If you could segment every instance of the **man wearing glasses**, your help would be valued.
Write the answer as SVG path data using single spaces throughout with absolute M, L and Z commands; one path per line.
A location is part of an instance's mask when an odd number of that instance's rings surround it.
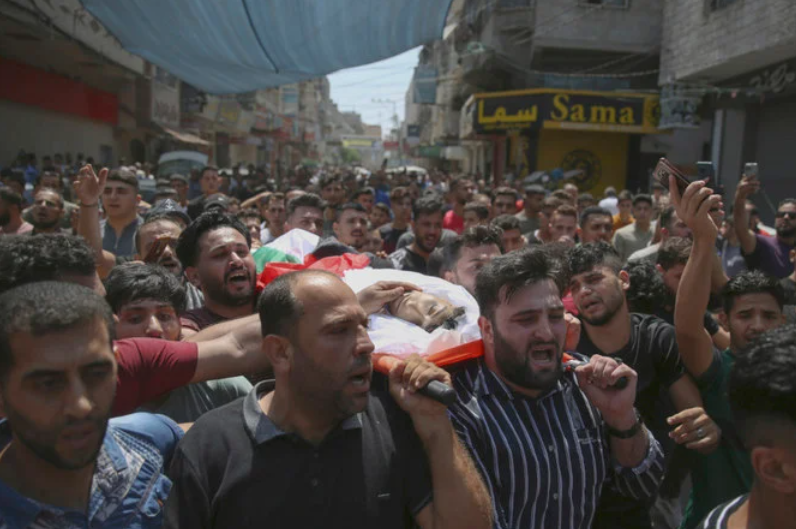
M 741 247 L 744 256 L 750 269 L 758 269 L 765 273 L 780 279 L 789 276 L 794 270 L 794 266 L 788 256 L 796 243 L 796 199 L 788 198 L 781 201 L 777 209 L 775 223 L 776 237 L 768 237 L 764 235 L 754 233 L 749 227 L 745 202 L 749 196 L 760 189 L 760 181 L 755 177 L 743 176 L 736 190 L 734 205 L 735 219 L 735 228 Z

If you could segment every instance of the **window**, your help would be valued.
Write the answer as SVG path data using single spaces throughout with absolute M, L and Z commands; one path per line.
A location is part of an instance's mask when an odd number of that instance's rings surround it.
M 585 5 L 590 5 L 607 7 L 614 8 L 621 8 L 625 9 L 629 7 L 630 0 L 580 0 L 580 4 Z
M 711 11 L 714 11 L 722 9 L 736 2 L 738 0 L 709 0 L 709 6 Z

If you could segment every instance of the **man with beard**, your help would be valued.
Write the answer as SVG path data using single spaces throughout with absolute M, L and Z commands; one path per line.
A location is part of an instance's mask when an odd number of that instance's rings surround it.
M 162 266 L 182 282 L 186 290 L 186 310 L 200 309 L 204 304 L 204 296 L 201 290 L 188 281 L 183 273 L 183 268 L 176 254 L 176 249 L 179 238 L 184 228 L 178 220 L 181 216 L 174 217 L 178 213 L 187 219 L 187 215 L 180 212 L 174 213 L 161 213 L 148 215 L 137 231 L 135 237 L 136 254 L 135 259 L 150 264 Z
M 378 311 L 384 303 L 375 303 L 367 312 L 362 301 L 335 275 L 323 271 L 307 270 L 279 276 L 264 289 L 258 307 L 262 331 L 262 354 L 273 362 L 275 379 L 258 383 L 248 396 L 200 418 L 180 445 L 168 473 L 175 483 L 165 509 L 165 528 L 277 528 L 330 527 L 391 529 L 416 525 L 438 529 L 492 528 L 489 498 L 468 455 L 457 439 L 444 406 L 415 392 L 434 379 L 450 384 L 450 374 L 415 355 L 397 363 L 386 380 L 373 373 L 371 354 L 375 349 L 367 334 L 368 312 Z
M 221 192 L 222 181 L 217 168 L 213 166 L 206 166 L 201 170 L 199 182 L 202 195 L 188 202 L 187 211 L 189 216 L 194 220 L 205 211 L 205 203 L 208 198 Z
M 656 316 L 632 313 L 628 309 L 625 292 L 629 287 L 629 278 L 615 249 L 603 241 L 575 247 L 569 255 L 569 270 L 572 275 L 569 288 L 583 325 L 576 351 L 587 356 L 601 355 L 619 359 L 639 373 L 635 403 L 645 421 L 661 443 L 668 456 L 674 448 L 669 431 L 681 423 L 690 435 L 677 437 L 672 440 L 693 450 L 709 451 L 715 449 L 720 437 L 719 429 L 702 408 L 702 400 L 694 383 L 685 373 L 678 351 L 674 328 Z M 608 493 L 601 502 L 593 527 L 651 527 L 649 511 L 651 505 L 640 502 L 631 502 Z M 663 407 L 658 401 L 662 394 L 666 396 Z
M 108 306 L 99 295 L 79 285 L 54 282 L 39 282 L 16 287 L 0 297 L 0 413 L 5 419 L 0 425 L 0 527 L 88 527 L 105 528 L 158 526 L 171 483 L 162 473 L 183 431 L 169 418 L 148 414 L 137 414 L 110 420 L 117 381 L 117 365 L 113 317 Z
M 450 186 L 450 197 L 452 209 L 446 212 L 443 219 L 443 227 L 460 234 L 464 231 L 464 209 L 466 204 L 471 201 L 475 190 L 475 186 L 472 180 L 467 177 L 461 176 L 451 181 Z
M 735 230 L 739 240 L 743 254 L 746 258 L 749 269 L 757 269 L 768 275 L 781 279 L 791 274 L 795 266 L 790 262 L 789 254 L 796 244 L 796 199 L 790 198 L 781 201 L 777 209 L 775 223 L 776 237 L 768 237 L 760 233 L 756 233 L 749 228 L 748 213 L 745 206 L 746 201 L 750 195 L 758 191 L 760 187 L 760 181 L 755 177 L 743 176 L 737 188 L 734 202 Z
M 34 228 L 30 234 L 49 233 L 62 233 L 61 223 L 64 213 L 64 204 L 63 199 L 59 193 L 52 189 L 44 188 L 35 193 L 34 198 L 31 215 L 31 222 Z
M 0 236 L 5 235 L 19 235 L 31 232 L 33 230 L 33 226 L 22 219 L 22 208 L 23 200 L 21 195 L 9 189 L 0 188 Z
M 367 241 L 368 223 L 367 213 L 364 207 L 360 203 L 352 202 L 339 207 L 337 213 L 337 217 L 334 223 L 333 228 L 335 236 L 340 243 L 352 247 L 358 252 L 362 251 Z
M 749 492 L 754 476 L 750 458 L 733 425 L 733 416 L 727 396 L 729 377 L 739 351 L 763 333 L 784 324 L 783 307 L 784 294 L 777 280 L 758 271 L 743 272 L 729 280 L 722 291 L 723 312 L 719 319 L 730 330 L 730 347 L 722 352 L 715 350 L 710 337 L 701 322 L 701 316 L 707 308 L 710 296 L 710 283 L 704 280 L 715 266 L 715 246 L 718 230 L 709 212 L 722 201 L 702 180 L 689 185 L 682 198 L 672 181 L 670 185 L 672 201 L 677 208 L 678 216 L 690 227 L 693 237 L 693 249 L 681 277 L 675 308 L 675 326 L 679 348 L 685 367 L 696 382 L 708 413 L 720 424 L 723 431 L 722 441 L 715 453 L 697 459 L 691 464 L 693 488 L 683 527 L 692 529 L 717 505 Z
M 484 344 L 484 358 L 468 361 L 455 376 L 455 387 L 459 398 L 450 410 L 457 432 L 471 452 L 492 496 L 496 527 L 546 527 L 569 528 L 589 527 L 607 481 L 630 498 L 650 499 L 663 475 L 663 456 L 658 443 L 641 422 L 634 406 L 637 375 L 631 368 L 608 357 L 595 356 L 589 360 L 576 354 L 576 359 L 585 363 L 572 372 L 563 370 L 562 358 L 569 331 L 561 296 L 566 286 L 564 266 L 543 248 L 516 251 L 495 258 L 477 275 L 476 294 L 481 314 L 479 322 Z M 621 390 L 613 386 L 624 376 L 628 385 Z
M 256 274 L 254 260 L 250 252 L 251 238 L 248 230 L 238 218 L 217 211 L 210 211 L 198 217 L 181 233 L 175 250 L 188 280 L 204 294 L 205 306 L 182 314 L 183 336 L 189 336 L 205 328 L 220 322 L 250 315 L 254 312 Z
M 389 257 L 396 269 L 418 272 L 426 275 L 429 257 L 439 241 L 442 233 L 443 216 L 442 212 L 443 204 L 441 200 L 432 194 L 416 201 L 413 206 L 413 218 L 412 226 L 415 240 L 408 246 L 395 251 Z

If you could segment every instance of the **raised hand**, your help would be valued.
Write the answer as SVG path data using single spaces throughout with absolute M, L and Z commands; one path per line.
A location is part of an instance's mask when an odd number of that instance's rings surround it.
M 380 281 L 364 289 L 357 294 L 358 301 L 368 315 L 378 312 L 383 307 L 387 304 L 397 299 L 406 292 L 422 289 L 411 283 L 392 281 Z
M 106 168 L 101 169 L 98 176 L 91 165 L 88 164 L 80 169 L 78 176 L 73 185 L 75 193 L 78 198 L 80 203 L 85 206 L 92 206 L 97 204 L 107 181 L 108 169 Z
M 721 438 L 721 429 L 705 412 L 703 408 L 696 407 L 684 410 L 668 418 L 667 423 L 674 428 L 669 434 L 670 438 L 689 449 L 695 450 L 703 454 L 707 454 L 713 451 L 718 445 Z
M 678 217 L 690 228 L 694 237 L 704 237 L 716 239 L 718 235 L 718 228 L 709 213 L 712 208 L 723 206 L 720 195 L 713 194 L 713 190 L 707 187 L 705 181 L 697 180 L 688 185 L 683 195 L 681 196 L 674 180 L 674 176 L 670 176 L 671 199 L 676 209 Z

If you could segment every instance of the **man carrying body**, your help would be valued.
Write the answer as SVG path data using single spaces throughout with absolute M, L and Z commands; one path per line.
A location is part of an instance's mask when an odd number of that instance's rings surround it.
M 525 195 L 523 210 L 515 215 L 520 221 L 521 232 L 524 234 L 532 233 L 540 228 L 542 225 L 540 218 L 540 213 L 542 209 L 546 194 L 545 190 L 542 186 L 535 184 L 531 184 L 524 187 Z
M 714 509 L 698 528 L 702 529 L 769 529 L 792 528 L 796 523 L 796 476 L 793 471 L 796 459 L 796 386 L 793 374 L 796 370 L 796 330 L 792 325 L 765 333 L 739 352 L 729 378 L 729 400 L 736 428 L 744 445 L 749 451 L 754 473 L 754 483 L 749 494 L 740 496 Z
M 415 393 L 431 379 L 451 383 L 448 373 L 413 356 L 390 371 L 389 387 L 394 401 L 381 391 L 371 391 L 373 345 L 367 335 L 367 314 L 352 291 L 335 275 L 318 271 L 303 271 L 280 276 L 265 288 L 258 306 L 263 333 L 262 351 L 273 363 L 276 380 L 263 381 L 246 398 L 202 416 L 180 446 L 168 473 L 175 482 L 166 509 L 166 528 L 199 527 L 318 527 L 377 528 L 404 527 L 413 520 L 422 527 L 447 528 L 491 528 L 489 498 L 475 468 L 454 433 L 445 407 Z
M 435 196 L 431 195 L 417 200 L 413 206 L 413 219 L 412 226 L 415 240 L 407 247 L 394 251 L 389 257 L 396 269 L 423 273 L 427 273 L 427 265 L 429 257 L 439 241 L 442 233 L 443 216 L 442 212 L 443 206 L 442 201 Z
M 584 209 L 580 215 L 580 221 L 578 231 L 579 240 L 581 244 L 587 244 L 593 242 L 602 241 L 610 243 L 613 232 L 611 213 L 607 210 L 597 206 L 591 206 Z
M 566 285 L 563 265 L 541 248 L 532 248 L 496 257 L 477 275 L 476 292 L 481 313 L 479 323 L 484 343 L 484 358 L 467 362 L 454 377 L 459 400 L 450 409 L 458 433 L 472 453 L 490 491 L 494 505 L 497 527 L 589 527 L 606 481 L 611 477 L 614 485 L 630 497 L 647 498 L 654 494 L 663 473 L 663 457 L 658 443 L 640 422 L 633 406 L 637 376 L 632 369 L 609 358 L 595 356 L 573 372 L 564 373 L 562 362 L 567 328 L 561 294 Z M 627 377 L 629 385 L 621 390 L 611 388 L 620 377 Z
M 775 223 L 776 237 L 768 237 L 764 235 L 755 233 L 748 227 L 749 223 L 745 203 L 749 196 L 760 189 L 760 181 L 755 177 L 748 177 L 744 176 L 737 187 L 734 204 L 735 230 L 739 240 L 743 254 L 746 258 L 750 269 L 758 269 L 767 274 L 780 279 L 789 275 L 794 271 L 794 265 L 790 262 L 789 254 L 796 244 L 796 199 L 788 198 L 780 202 L 777 210 Z
M 33 230 L 33 226 L 22 219 L 22 208 L 23 200 L 21 195 L 9 189 L 0 189 L 0 236 L 5 235 L 20 235 L 29 233 Z
M 479 271 L 496 256 L 501 255 L 501 236 L 497 229 L 484 226 L 479 226 L 466 229 L 462 235 L 442 248 L 442 264 L 440 272 L 440 276 L 448 282 L 464 287 L 471 295 L 475 296 L 475 287 L 476 277 Z
M 646 247 L 652 239 L 654 232 L 651 226 L 652 205 L 652 201 L 649 195 L 636 195 L 633 199 L 633 216 L 635 220 L 632 224 L 626 226 L 615 231 L 613 238 L 613 244 L 617 251 L 623 263 L 636 251 Z
M 250 252 L 251 241 L 249 232 L 238 218 L 218 212 L 212 211 L 200 216 L 182 232 L 177 243 L 176 252 L 188 280 L 204 294 L 204 306 L 182 314 L 183 335 L 187 336 L 216 323 L 250 315 L 254 312 L 256 275 L 254 260 Z
M 137 414 L 110 420 L 117 384 L 117 351 L 113 340 L 114 324 L 110 309 L 99 295 L 79 285 L 55 282 L 38 282 L 11 289 L 0 297 L 0 415 L 6 418 L 0 422 L 0 527 L 85 527 L 108 528 L 157 526 L 163 518 L 162 506 L 168 494 L 171 482 L 162 474 L 183 431 L 169 418 L 148 414 Z
M 693 240 L 691 254 L 681 277 L 675 308 L 675 326 L 679 351 L 684 365 L 697 384 L 707 412 L 723 429 L 722 442 L 713 454 L 695 459 L 691 465 L 693 487 L 691 500 L 685 514 L 683 528 L 692 529 L 715 507 L 749 491 L 752 485 L 753 471 L 749 454 L 738 440 L 738 436 L 732 424 L 732 412 L 726 397 L 729 375 L 739 351 L 761 334 L 783 324 L 783 292 L 777 280 L 758 272 L 743 272 L 729 280 L 722 291 L 723 312 L 719 319 L 730 330 L 730 348 L 720 353 L 715 351 L 709 334 L 702 325 L 702 317 L 709 304 L 710 283 L 704 280 L 716 265 L 715 241 L 719 232 L 709 213 L 710 209 L 719 205 L 722 197 L 713 193 L 702 180 L 690 184 L 681 198 L 674 182 L 670 182 L 671 196 L 679 216 L 691 229 Z
M 461 176 L 450 182 L 450 197 L 452 209 L 446 212 L 443 219 L 443 227 L 460 234 L 464 231 L 464 207 L 472 198 L 475 191 L 475 186 L 472 180 L 467 177 Z

